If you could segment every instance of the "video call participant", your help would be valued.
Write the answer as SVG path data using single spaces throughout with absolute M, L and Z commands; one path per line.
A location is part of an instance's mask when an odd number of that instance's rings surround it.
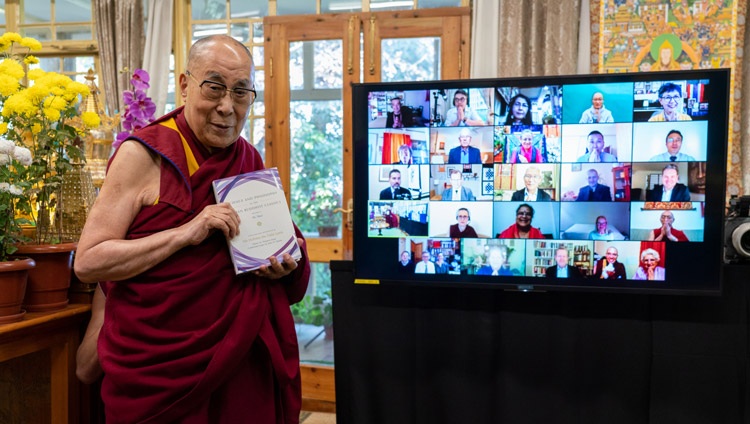
M 614 122 L 612 114 L 604 105 L 604 98 L 602 92 L 594 92 L 591 102 L 592 106 L 584 111 L 580 119 L 579 123 L 583 124 L 596 123 L 609 123 Z
M 534 209 L 528 204 L 524 203 L 519 205 L 516 211 L 516 218 L 515 222 L 499 234 L 498 233 L 497 238 L 506 239 L 512 238 L 517 239 L 521 238 L 528 239 L 543 239 L 545 238 L 539 229 L 534 227 L 531 225 L 534 213 Z
M 541 173 L 538 167 L 528 167 L 525 171 L 523 178 L 524 180 L 525 188 L 514 192 L 511 198 L 512 201 L 553 201 L 550 195 L 544 191 L 539 189 L 539 182 L 541 179 Z
M 692 120 L 691 116 L 682 112 L 683 102 L 683 98 L 681 92 L 681 87 L 675 83 L 667 82 L 662 85 L 658 92 L 658 98 L 663 110 L 656 112 L 649 118 L 649 122 L 680 121 L 688 121 Z
M 449 265 L 444 259 L 444 254 L 441 252 L 437 254 L 437 258 L 434 264 L 435 268 L 435 273 L 438 274 L 447 274 L 449 270 L 450 266 Z
M 567 248 L 563 247 L 559 247 L 555 253 L 555 257 L 556 265 L 551 266 L 546 269 L 546 278 L 578 278 L 582 277 L 580 270 L 576 267 L 568 264 L 569 258 L 569 254 Z
M 679 130 L 671 129 L 667 135 L 666 140 L 666 146 L 667 152 L 662 153 L 654 156 L 650 159 L 651 161 L 670 162 L 695 161 L 695 158 L 680 151 L 683 141 L 682 133 Z
M 513 275 L 511 271 L 505 267 L 508 254 L 508 249 L 506 245 L 491 246 L 487 256 L 487 264 L 482 266 L 477 270 L 476 275 L 510 276 Z
M 105 315 L 96 341 L 104 377 L 101 390 L 107 422 L 241 422 L 251 416 L 255 422 L 274 423 L 300 414 L 299 351 L 289 304 L 301 301 L 308 285 L 310 270 L 301 233 L 296 233 L 304 258 L 297 262 L 285 253 L 283 259 L 269 258 L 271 265 L 237 276 L 225 241 L 237 235 L 240 217 L 228 203 L 215 204 L 211 181 L 264 168 L 260 154 L 240 136 L 254 98 L 254 66 L 249 48 L 227 35 L 213 35 L 196 41 L 189 51 L 185 73 L 180 74 L 177 88 L 185 104 L 138 131 L 120 145 L 109 164 L 107 178 L 89 215 L 76 250 L 75 272 L 82 282 L 99 282 L 106 296 L 106 306 L 92 313 Z
M 531 100 L 526 96 L 520 93 L 510 99 L 509 106 L 509 111 L 505 121 L 505 125 L 533 125 L 533 121 L 531 115 Z
M 609 241 L 614 240 L 616 234 L 608 228 L 608 222 L 606 216 L 598 216 L 595 221 L 595 225 L 596 229 L 590 232 L 587 239 L 594 240 L 605 241 Z
M 626 272 L 624 264 L 618 261 L 618 251 L 614 246 L 609 246 L 606 250 L 604 257 L 595 262 L 592 278 L 597 279 L 627 279 Z
M 409 251 L 403 251 L 400 256 L 399 265 L 399 269 L 398 267 L 400 273 L 405 273 L 412 274 L 414 273 L 415 265 L 411 259 L 411 255 Z
M 606 152 L 604 152 L 605 143 L 604 142 L 604 137 L 602 133 L 596 130 L 589 132 L 587 139 L 588 143 L 587 153 L 578 158 L 576 162 L 617 162 L 617 157 Z
M 387 113 L 386 124 L 386 128 L 402 128 L 412 126 L 413 120 L 410 110 L 402 107 L 402 99 L 399 97 L 395 97 L 390 100 L 392 111 Z
M 650 247 L 641 252 L 640 258 L 641 264 L 637 270 L 633 278 L 635 280 L 658 280 L 663 281 L 665 278 L 665 268 L 658 266 L 660 260 L 660 256 L 658 252 Z
M 449 173 L 450 174 L 451 188 L 443 191 L 442 196 L 442 200 L 449 201 L 475 201 L 476 199 L 471 190 L 471 189 L 462 186 L 463 178 L 463 173 L 456 169 L 451 169 Z
M 457 224 L 454 224 L 449 227 L 449 238 L 479 238 L 474 228 L 469 225 L 470 219 L 470 214 L 468 208 L 459 208 L 456 214 Z
M 581 188 L 575 201 L 612 201 L 610 187 L 598 183 L 599 179 L 598 173 L 594 168 L 587 171 L 587 177 L 588 185 Z
M 532 131 L 528 129 L 524 129 L 519 136 L 520 145 L 512 151 L 508 163 L 543 163 L 544 161 L 541 152 L 538 148 L 533 147 L 533 139 L 534 137 Z
M 422 252 L 422 260 L 415 265 L 414 274 L 435 274 L 436 272 L 434 263 L 430 261 L 432 255 L 427 251 Z
M 653 230 L 649 233 L 648 240 L 653 241 L 680 241 L 685 242 L 689 241 L 684 232 L 673 228 L 674 218 L 672 211 L 663 211 L 660 218 L 661 223 L 661 227 Z
M 412 150 L 410 146 L 404 144 L 399 147 L 397 152 L 399 157 L 399 161 L 398 161 L 393 164 L 408 165 L 413 165 L 413 157 Z
M 459 89 L 454 92 L 453 101 L 453 107 L 447 111 L 444 126 L 482 126 L 487 124 L 483 121 L 476 111 L 472 110 L 468 105 L 468 94 L 465 90 Z
M 479 149 L 470 145 L 472 140 L 471 131 L 469 128 L 462 128 L 459 134 L 459 146 L 452 148 L 449 152 L 448 164 L 482 164 L 481 153 Z
M 394 169 L 389 172 L 389 187 L 384 189 L 380 193 L 379 200 L 411 200 L 412 198 L 411 191 L 400 186 L 401 182 L 401 175 L 400 170 Z
M 679 179 L 678 165 L 670 163 L 663 168 L 662 175 L 662 184 L 655 185 L 654 189 L 647 193 L 647 201 L 660 202 L 683 202 L 690 201 L 690 194 L 687 188 L 684 184 L 678 183 Z

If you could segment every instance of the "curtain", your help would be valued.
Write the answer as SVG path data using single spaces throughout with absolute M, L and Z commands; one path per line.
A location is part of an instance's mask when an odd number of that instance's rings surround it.
M 102 85 L 106 94 L 105 103 L 108 115 L 113 115 L 122 110 L 122 92 L 130 87 L 130 75 L 134 69 L 141 67 L 143 55 L 143 13 L 141 0 L 93 0 L 96 25 L 96 34 L 99 45 L 102 79 Z M 127 68 L 131 72 L 119 72 Z
M 383 133 L 384 141 L 382 159 L 382 164 L 390 164 L 399 162 L 400 160 L 398 153 L 399 147 L 403 145 L 411 146 L 411 138 L 408 134 L 394 133 Z
M 149 0 L 148 5 L 148 20 L 144 53 L 143 68 L 150 74 L 150 88 L 148 93 L 156 105 L 155 117 L 164 114 L 167 100 L 169 73 L 169 65 L 172 43 L 173 1 Z
M 738 52 L 738 61 L 741 61 L 742 77 L 738 79 L 738 83 L 742 84 L 736 91 L 735 95 L 740 96 L 736 100 L 741 112 L 740 125 L 740 144 L 741 160 L 739 164 L 733 164 L 733 166 L 739 165 L 739 170 L 728 177 L 731 181 L 733 176 L 742 176 L 742 186 L 744 190 L 742 194 L 746 194 L 750 193 L 750 172 L 743 172 L 743 170 L 750 170 L 750 93 L 747 92 L 750 87 L 750 58 L 750 54 L 741 55 L 739 52 L 743 52 L 743 45 L 739 45 L 737 50 Z M 744 52 L 750 47 L 750 32 L 745 26 L 744 35 Z M 746 2 L 744 8 L 744 12 L 740 12 L 741 15 L 747 17 L 750 12 L 750 6 Z M 733 163 L 736 162 L 730 152 L 730 158 Z
M 543 0 L 509 1 L 487 0 L 475 0 L 473 12 L 472 47 L 472 77 L 506 77 L 575 74 L 578 67 L 578 35 L 581 0 L 565 0 L 553 1 Z

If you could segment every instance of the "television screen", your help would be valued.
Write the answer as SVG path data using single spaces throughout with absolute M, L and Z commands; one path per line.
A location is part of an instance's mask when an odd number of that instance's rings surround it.
M 589 75 L 424 82 L 357 84 L 353 89 L 355 201 L 354 256 L 355 278 L 386 283 L 494 287 L 525 290 L 611 290 L 655 293 L 716 294 L 721 290 L 728 113 L 729 69 L 650 73 Z

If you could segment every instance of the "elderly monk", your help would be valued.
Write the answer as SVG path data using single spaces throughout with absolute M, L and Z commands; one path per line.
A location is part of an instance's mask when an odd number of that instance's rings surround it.
M 136 132 L 119 147 L 109 165 L 107 177 L 83 231 L 77 250 L 74 270 L 83 282 L 99 281 L 106 297 L 96 356 L 104 373 L 101 392 L 108 423 L 298 423 L 301 401 L 298 348 L 289 304 L 299 301 L 305 293 L 310 272 L 301 232 L 296 231 L 304 257 L 297 263 L 287 254 L 252 272 L 235 276 L 226 241 L 237 234 L 240 217 L 228 203 L 215 204 L 211 181 L 263 168 L 259 153 L 240 136 L 254 98 L 252 56 L 246 47 L 226 35 L 203 38 L 191 46 L 186 71 L 178 78 L 185 105 Z M 82 366 L 97 367 L 96 359 Z

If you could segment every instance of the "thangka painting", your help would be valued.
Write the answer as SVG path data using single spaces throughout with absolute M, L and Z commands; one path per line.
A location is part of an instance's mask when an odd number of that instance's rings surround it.
M 737 54 L 743 47 L 745 24 L 744 16 L 747 9 L 747 0 L 603 0 L 591 2 L 592 69 L 600 73 L 639 72 L 688 69 L 732 68 L 731 93 L 742 93 L 742 59 Z M 740 110 L 733 105 L 741 104 L 741 99 L 730 95 L 730 120 L 727 195 L 742 194 L 742 174 L 740 163 Z

